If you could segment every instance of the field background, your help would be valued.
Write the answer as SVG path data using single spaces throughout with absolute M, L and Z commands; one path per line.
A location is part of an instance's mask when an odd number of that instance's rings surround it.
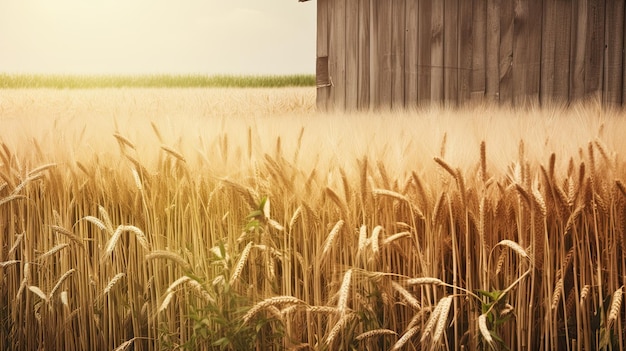
M 30 349 L 256 349 L 457 349 L 463 345 L 469 349 L 624 349 L 623 277 L 626 271 L 624 238 L 626 123 L 621 112 L 604 110 L 592 102 L 570 107 L 515 110 L 490 106 L 470 106 L 462 109 L 428 108 L 406 111 L 373 111 L 349 114 L 321 113 L 315 111 L 315 87 L 262 89 L 8 89 L 0 91 L 1 186 L 0 191 L 1 348 Z

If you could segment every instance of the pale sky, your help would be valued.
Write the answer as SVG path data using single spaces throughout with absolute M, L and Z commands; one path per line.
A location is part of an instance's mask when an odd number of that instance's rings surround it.
M 0 73 L 131 74 L 171 73 L 176 74 L 313 74 L 315 70 L 315 1 L 300 3 L 296 0 L 0 0 Z

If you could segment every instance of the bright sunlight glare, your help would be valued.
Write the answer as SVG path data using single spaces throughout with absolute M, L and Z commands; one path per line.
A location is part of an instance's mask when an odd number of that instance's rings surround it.
M 21 0 L 0 2 L 0 45 L 3 49 L 0 58 L 0 71 L 38 73 L 197 73 L 266 74 L 313 73 L 315 52 L 315 2 L 242 0 L 238 1 L 193 0 L 176 1 L 156 0 L 109 0 L 105 1 L 63 0 Z

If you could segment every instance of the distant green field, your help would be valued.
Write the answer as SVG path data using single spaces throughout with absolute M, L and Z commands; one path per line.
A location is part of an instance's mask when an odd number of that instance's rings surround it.
M 57 75 L 35 74 L 0 74 L 0 89 L 41 88 L 70 89 L 115 88 L 190 88 L 213 87 L 235 87 L 239 88 L 246 87 L 254 88 L 267 87 L 302 87 L 315 85 L 315 75 L 260 75 L 256 76 L 218 75 L 120 75 Z

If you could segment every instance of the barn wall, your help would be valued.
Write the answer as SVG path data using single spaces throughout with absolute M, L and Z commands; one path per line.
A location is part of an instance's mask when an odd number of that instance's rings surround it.
M 402 108 L 433 102 L 456 106 L 471 101 L 492 101 L 519 106 L 530 104 L 565 103 L 577 99 L 599 96 L 605 104 L 622 105 L 626 97 L 624 61 L 624 0 L 317 0 L 318 22 L 317 52 L 318 56 L 318 106 L 323 109 L 365 109 L 379 107 Z

